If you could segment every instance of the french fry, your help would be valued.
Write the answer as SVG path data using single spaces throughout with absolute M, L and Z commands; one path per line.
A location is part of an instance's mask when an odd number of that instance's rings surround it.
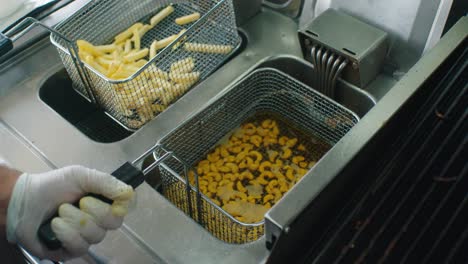
M 175 84 L 174 87 L 175 87 L 174 89 L 178 95 L 179 96 L 181 95 L 190 89 L 198 80 L 198 78 L 194 78 L 190 81 L 186 82 L 180 82 Z
M 150 23 L 153 28 L 155 26 L 165 18 L 174 12 L 174 7 L 171 5 L 168 6 L 162 10 L 157 14 L 150 19 Z
M 100 57 L 105 59 L 112 60 L 114 59 L 114 56 L 111 54 L 103 54 L 105 55 L 97 56 L 95 57 Z
M 101 73 L 103 73 L 107 72 L 106 68 L 102 66 L 93 59 L 95 58 L 91 56 L 87 56 L 85 59 L 85 62 L 93 68 Z
M 159 98 L 159 99 L 163 105 L 169 105 L 176 97 L 176 96 L 172 91 L 168 92 L 165 91 Z
M 200 13 L 196 12 L 195 13 L 188 15 L 180 17 L 175 20 L 175 23 L 179 25 L 183 25 L 191 23 L 199 19 L 200 17 Z
M 103 66 L 107 67 L 107 69 L 110 65 L 111 64 L 115 62 L 114 60 L 110 59 L 108 59 L 102 56 L 103 57 L 97 57 L 95 60 L 100 64 Z
M 123 109 L 123 112 L 120 113 L 123 114 L 125 116 L 132 116 L 133 115 L 133 111 L 132 111 L 128 109 Z
M 127 78 L 131 75 L 127 70 L 124 63 L 121 63 L 119 66 L 119 67 L 116 72 L 113 73 L 110 77 L 110 78 L 115 79 L 123 79 Z
M 152 105 L 151 106 L 152 110 L 158 113 L 160 113 L 164 111 L 166 108 L 167 110 L 167 106 L 165 105 L 158 104 L 154 104 Z
M 174 41 L 178 36 L 179 35 L 173 35 L 168 37 L 167 37 L 161 40 L 156 42 L 155 46 L 156 50 L 158 50 L 164 48 Z
M 116 51 L 119 51 L 117 52 L 122 53 L 124 50 L 125 46 L 125 42 L 122 42 L 116 45 Z
M 128 54 L 131 50 L 132 46 L 131 44 L 131 40 L 129 39 L 127 39 L 125 43 L 124 50 L 124 54 Z
M 159 88 L 150 88 L 146 90 L 147 92 L 147 96 L 150 104 L 151 103 L 152 103 L 158 99 L 161 99 L 163 97 L 164 93 L 163 89 Z
M 140 118 L 144 123 L 154 118 L 154 114 L 151 108 L 151 106 L 142 106 L 144 107 L 139 107 L 137 110 L 138 113 Z
M 142 121 L 133 119 L 129 119 L 128 121 L 127 119 L 127 123 L 129 127 L 134 128 L 140 128 L 144 123 Z
M 153 28 L 151 25 L 145 25 L 139 29 L 139 34 L 140 38 L 144 38 L 143 37 L 147 32 Z
M 114 39 L 114 43 L 117 44 L 118 44 L 125 41 L 130 38 L 131 38 L 134 33 L 133 29 L 139 29 L 144 26 L 143 25 L 142 23 L 135 23 L 130 27 L 116 36 Z
M 155 42 L 154 40 L 150 46 L 149 60 L 150 59 L 151 59 L 155 57 L 157 53 L 157 42 L 158 42 L 156 39 Z
M 154 96 L 147 94 L 149 95 L 144 95 L 139 98 L 139 103 L 141 106 L 139 107 L 145 107 L 153 116 L 153 110 L 152 112 L 151 106 L 152 102 L 154 102 L 157 98 L 154 97 Z
M 121 64 L 122 63 L 118 61 L 114 61 L 109 65 L 106 76 L 109 77 L 111 77 L 119 68 Z
M 102 52 L 107 53 L 111 53 L 117 49 L 117 46 L 114 44 L 108 44 L 110 45 L 106 45 L 94 46 L 94 48 Z
M 139 70 L 140 68 L 133 64 L 125 64 L 125 67 L 126 71 L 130 73 L 131 71 L 132 73 L 132 74 Z
M 175 85 L 171 84 L 172 85 L 167 85 L 163 88 L 159 88 L 160 90 L 159 101 L 164 105 L 168 105 L 176 99 L 179 95 L 176 90 L 176 89 Z
M 85 58 L 88 56 L 92 56 L 91 54 L 85 51 L 81 50 L 78 52 L 79 58 L 83 61 L 85 61 Z
M 160 69 L 153 66 L 152 66 L 145 70 L 147 73 L 147 74 L 153 78 L 156 78 L 165 80 L 169 80 L 169 76 L 168 73 Z
M 186 29 L 182 29 L 177 35 L 172 35 L 163 39 L 159 41 L 155 40 L 155 42 L 154 40 L 150 47 L 150 59 L 156 56 L 157 55 L 157 51 L 164 48 L 170 44 L 176 39 L 184 33 L 186 32 Z M 175 50 L 180 44 L 180 40 L 175 46 L 174 44 L 173 50 Z
M 140 95 L 139 93 L 138 98 L 136 103 L 137 107 L 143 107 L 148 106 L 151 102 L 150 103 L 150 98 L 148 96 L 141 94 Z
M 184 94 L 185 92 L 189 90 L 189 88 L 193 85 L 187 83 L 181 84 L 178 83 L 174 85 L 173 94 L 178 97 Z
M 188 30 L 186 29 L 182 29 L 178 34 L 178 36 L 180 36 L 186 32 Z
M 135 88 L 131 86 L 129 87 L 130 86 L 125 86 L 121 84 L 120 83 L 119 91 L 118 89 L 119 93 L 120 93 L 125 96 L 131 96 L 136 95 L 136 91 L 137 92 Z
M 189 57 L 184 59 L 183 59 L 173 63 L 172 64 L 170 68 L 171 73 L 187 73 L 192 72 L 195 66 L 194 60 L 193 57 Z
M 150 84 L 149 87 L 145 87 L 148 94 L 150 94 L 151 102 L 155 101 L 158 98 L 164 94 L 164 90 L 162 88 L 158 87 L 154 87 L 154 86 Z
M 184 40 L 185 42 L 185 40 L 187 36 L 185 36 L 185 37 L 179 40 L 172 48 L 174 50 L 176 50 L 181 45 Z M 186 29 L 182 29 L 178 34 L 178 37 L 185 33 L 187 31 Z
M 131 73 L 130 73 L 126 71 L 118 71 L 116 72 L 110 76 L 111 79 L 116 80 L 120 80 L 128 78 L 130 75 L 131 77 Z
M 179 83 L 183 86 L 182 87 L 184 90 L 185 91 L 192 87 L 199 79 L 198 77 L 197 79 L 193 79 L 191 82 L 181 83 Z
M 194 83 L 200 78 L 200 72 L 184 73 L 172 73 L 172 71 L 169 75 L 170 79 L 180 84 L 189 83 L 193 84 Z
M 140 68 L 144 66 L 148 61 L 143 59 L 137 61 L 133 64 L 136 66 Z
M 139 97 L 140 96 L 136 93 L 134 93 L 128 94 L 127 93 L 119 95 L 119 99 L 126 109 L 134 109 L 138 107 L 138 103 L 137 100 Z
M 174 88 L 170 91 L 167 92 L 171 94 L 175 97 L 173 98 L 175 98 L 180 96 L 181 94 L 181 85 L 179 84 L 174 84 L 173 87 Z
M 185 50 L 193 52 L 207 53 L 218 54 L 227 54 L 231 52 L 233 48 L 231 45 L 217 45 L 211 44 L 191 43 L 185 43 L 184 46 Z
M 129 116 L 133 115 L 133 113 L 132 109 L 134 109 L 136 108 L 136 104 L 133 99 L 132 97 L 130 100 L 129 94 L 125 93 L 121 93 L 117 94 L 119 100 L 122 105 L 124 106 L 122 110 L 123 110 L 123 114 L 127 115 L 125 116 Z
M 113 59 L 116 60 L 120 60 L 121 58 L 121 53 L 118 49 L 116 50 L 111 54 Z
M 127 71 L 133 73 L 130 75 L 132 75 L 136 72 L 140 70 L 147 62 L 146 60 L 142 59 L 133 63 L 127 64 L 125 64 L 126 69 Z M 147 77 L 143 75 L 138 75 L 135 80 L 137 80 L 144 79 L 146 82 Z
M 152 78 L 150 82 L 156 87 L 162 88 L 165 89 L 170 89 L 172 88 L 172 84 L 168 81 L 163 79 L 157 78 Z
M 139 29 L 134 29 L 133 31 L 133 35 L 132 39 L 134 44 L 134 49 L 139 50 L 141 49 L 141 43 L 140 36 L 138 30 Z
M 106 53 L 98 49 L 96 49 L 96 47 L 90 43 L 84 40 L 77 40 L 77 42 L 76 42 L 79 49 L 79 51 L 86 52 L 94 56 L 98 56 L 103 55 Z
M 136 51 L 131 52 L 123 57 L 124 62 L 133 62 L 143 58 L 147 56 L 149 52 L 148 48 L 147 48 Z

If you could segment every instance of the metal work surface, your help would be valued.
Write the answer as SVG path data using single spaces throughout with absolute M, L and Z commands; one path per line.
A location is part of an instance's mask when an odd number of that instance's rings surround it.
M 105 144 L 92 141 L 41 100 L 38 95 L 40 87 L 50 76 L 64 68 L 54 47 L 46 40 L 41 41 L 25 52 L 0 66 L 0 131 L 17 139 L 6 142 L 0 141 L 0 149 L 11 149 L 12 162 L 28 172 L 77 164 L 111 172 L 127 161 L 132 161 L 199 110 L 233 83 L 260 65 L 266 67 L 277 64 L 276 68 L 309 85 L 314 82 L 310 71 L 311 65 L 294 58 L 302 56 L 297 36 L 297 24 L 291 19 L 265 8 L 239 29 L 247 36 L 247 44 L 244 50 L 189 92 L 166 110 L 133 134 L 118 142 Z M 274 206 L 266 216 L 265 225 L 267 235 L 254 242 L 241 245 L 228 244 L 218 240 L 146 183 L 138 187 L 136 208 L 126 217 L 123 227 L 92 249 L 93 254 L 113 257 L 116 261 L 130 262 L 127 256 L 135 256 L 131 261 L 137 263 L 160 262 L 179 263 L 262 263 L 270 254 L 265 245 L 288 231 L 288 225 L 339 172 L 366 143 L 382 125 L 427 77 L 442 60 L 438 55 L 443 56 L 453 48 L 450 42 L 432 53 L 392 90 L 388 92 L 395 82 L 392 76 L 379 77 L 364 91 L 339 79 L 335 93 L 337 101 L 363 118 L 312 170 L 313 175 L 308 175 L 285 196 L 282 202 Z M 460 41 L 456 34 L 451 33 L 452 42 Z M 375 98 L 384 97 L 374 109 Z M 30 149 L 30 154 L 22 157 L 21 153 Z
M 297 27 L 296 23 L 287 17 L 265 9 L 240 29 L 246 34 L 248 41 L 246 49 L 157 117 L 131 136 L 119 142 L 108 144 L 96 143 L 85 136 L 37 97 L 39 87 L 50 76 L 62 68 L 61 62 L 54 48 L 45 39 L 29 50 L 0 70 L 1 93 L 0 104 L 0 118 L 13 130 L 18 131 L 18 137 L 23 138 L 24 142 L 36 150 L 35 156 L 48 162 L 50 168 L 79 164 L 110 172 L 119 167 L 122 163 L 136 159 L 141 153 L 175 127 L 259 61 L 277 54 L 288 54 L 300 57 L 301 53 L 296 33 Z M 225 263 L 258 263 L 268 255 L 263 237 L 255 243 L 239 246 L 226 244 L 219 241 L 156 192 L 148 184 L 144 184 L 137 189 L 138 202 L 136 209 L 126 218 L 124 227 L 120 230 L 126 235 L 119 237 L 120 241 L 130 240 L 140 247 L 157 261 L 161 259 L 171 263 L 221 261 Z M 110 238 L 106 238 L 101 244 L 96 247 L 97 252 L 108 252 L 109 247 L 118 252 Z

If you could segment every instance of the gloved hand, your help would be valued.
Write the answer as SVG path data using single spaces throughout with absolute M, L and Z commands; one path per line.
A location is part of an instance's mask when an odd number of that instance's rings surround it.
M 7 218 L 7 239 L 12 243 L 18 243 L 35 256 L 55 260 L 65 260 L 80 256 L 86 253 L 90 245 L 100 242 L 104 237 L 106 230 L 118 228 L 122 224 L 123 218 L 127 213 L 129 203 L 133 195 L 132 187 L 118 180 L 111 175 L 79 166 L 72 166 L 40 174 L 22 174 L 16 182 L 8 207 Z M 50 251 L 38 240 L 37 231 L 41 224 L 55 213 L 58 209 L 59 216 L 52 220 L 51 226 L 57 237 L 62 242 L 63 248 L 58 250 Z M 89 196 L 81 199 L 79 204 L 80 210 L 71 204 L 87 193 L 100 194 L 115 201 L 111 205 Z

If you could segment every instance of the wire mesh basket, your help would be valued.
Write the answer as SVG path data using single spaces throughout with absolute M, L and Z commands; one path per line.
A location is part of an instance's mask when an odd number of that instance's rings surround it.
M 194 115 L 176 129 L 162 139 L 159 143 L 174 153 L 174 157 L 158 167 L 158 171 L 162 178 L 162 192 L 165 197 L 203 226 L 217 238 L 230 243 L 244 243 L 254 241 L 263 235 L 264 231 L 263 221 L 251 224 L 241 222 L 229 214 L 198 190 L 198 177 L 195 171 L 197 187 L 187 184 L 187 169 L 192 168 L 201 158 L 206 156 L 217 143 L 246 120 L 259 113 L 266 113 L 274 115 L 293 125 L 305 133 L 308 137 L 324 143 L 330 147 L 318 150 L 313 154 L 318 160 L 350 130 L 359 120 L 355 114 L 338 104 L 289 76 L 277 70 L 269 68 L 263 68 L 253 72 L 213 100 L 202 110 Z M 156 159 L 165 153 L 155 151 Z
M 82 95 L 101 106 L 108 114 L 125 127 L 131 130 L 136 130 L 163 111 L 192 87 L 195 83 L 184 85 L 177 85 L 171 80 L 164 80 L 161 76 L 161 70 L 168 72 L 172 64 L 185 58 L 191 57 L 195 63 L 193 71 L 199 73 L 197 81 L 203 80 L 224 63 L 229 57 L 240 45 L 241 40 L 237 31 L 232 0 L 199 0 L 185 1 L 177 0 L 173 6 L 175 11 L 143 35 L 141 42 L 141 48 L 149 48 L 154 40 L 160 40 L 173 35 L 177 35 L 176 39 L 163 49 L 132 75 L 124 79 L 112 79 L 80 59 L 76 41 L 82 39 L 97 45 L 104 45 L 112 42 L 115 36 L 127 29 L 132 25 L 138 22 L 145 24 L 149 22 L 152 17 L 164 8 L 161 4 L 169 1 L 147 0 L 93 0 L 69 18 L 59 24 L 51 35 L 51 41 L 56 46 L 63 63 L 73 82 L 75 89 Z M 190 51 L 183 45 L 197 43 L 216 45 L 221 45 L 233 48 L 225 52 L 212 52 L 208 49 L 202 52 Z M 174 19 L 197 12 L 201 14 L 198 20 L 190 24 L 182 26 L 175 23 Z

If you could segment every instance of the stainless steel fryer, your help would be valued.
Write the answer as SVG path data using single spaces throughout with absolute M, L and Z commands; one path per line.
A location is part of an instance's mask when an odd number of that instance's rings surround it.
M 300 256 L 297 252 L 300 247 L 309 246 L 301 238 L 318 241 L 315 230 L 324 230 L 321 226 L 312 224 L 311 216 L 327 222 L 327 211 L 336 216 L 337 212 L 330 197 L 348 201 L 348 196 L 342 191 L 351 189 L 350 184 L 342 184 L 344 178 L 355 184 L 362 176 L 360 168 L 354 175 L 341 171 L 350 167 L 359 168 L 355 160 L 356 153 L 374 142 L 375 131 L 384 129 L 390 116 L 394 116 L 396 111 L 420 86 L 442 62 L 446 64 L 446 58 L 465 36 L 466 31 L 459 28 L 458 34 L 454 34 L 426 57 L 406 76 L 404 81 L 394 87 L 391 83 L 385 86 L 380 82 L 367 91 L 358 89 L 342 79 L 338 81 L 334 100 L 341 103 L 359 115 L 362 119 L 314 168 L 284 199 L 265 216 L 265 236 L 252 243 L 239 245 L 226 243 L 217 239 L 145 183 L 138 191 L 139 202 L 136 209 L 126 218 L 124 227 L 109 234 L 103 242 L 95 247 L 97 253 L 121 262 L 148 263 L 265 263 L 284 263 Z M 313 85 L 312 66 L 300 59 L 301 55 L 295 36 L 297 25 L 283 16 L 265 8 L 250 23 L 240 29 L 250 38 L 245 50 L 183 98 L 176 104 L 146 126 L 124 140 L 116 140 L 109 144 L 102 144 L 80 132 L 73 122 L 59 116 L 64 110 L 49 105 L 37 92 L 45 91 L 41 82 L 63 68 L 54 48 L 46 40 L 38 42 L 11 63 L 2 66 L 1 128 L 8 142 L 2 141 L 2 149 L 9 149 L 11 159 L 27 171 L 46 170 L 58 166 L 64 166 L 74 162 L 106 171 L 112 171 L 124 161 L 132 161 L 150 144 L 174 129 L 205 104 L 251 67 L 276 67 L 316 89 L 321 89 Z M 436 4 L 433 12 L 439 14 L 437 7 L 448 1 L 400 1 L 398 5 L 385 5 L 397 9 L 407 3 L 419 9 L 417 17 L 399 15 L 394 18 L 412 33 L 408 45 L 420 40 L 423 46 L 426 42 L 424 37 L 431 33 L 432 19 L 423 11 Z M 319 1 L 310 2 L 332 4 L 337 9 L 347 9 L 337 4 L 353 6 L 356 13 L 375 17 L 374 21 L 391 27 L 388 17 L 382 17 L 382 13 L 369 11 L 368 1 Z M 51 83 L 50 90 L 59 101 L 64 85 Z M 359 92 L 370 97 L 368 104 L 354 99 L 349 91 Z M 286 57 L 294 57 L 303 67 L 295 67 Z M 50 137 L 50 130 L 61 133 L 61 138 Z M 331 184 L 344 188 L 329 190 L 326 186 Z M 324 195 L 327 203 L 315 202 Z M 83 112 L 79 107 L 69 113 Z M 377 7 L 377 3 L 386 1 L 372 1 L 373 7 Z M 393 70 L 379 76 L 391 76 Z M 371 163 L 376 155 L 368 155 Z M 321 10 L 312 10 L 317 16 Z M 23 75 L 25 67 L 28 71 L 28 75 Z M 56 16 L 50 25 L 59 20 Z M 270 246 L 271 252 L 265 246 L 265 242 Z M 396 135 L 389 130 L 391 137 Z M 286 255 L 289 249 L 293 254 Z
M 360 120 L 354 113 L 289 76 L 275 69 L 269 68 L 262 68 L 253 72 L 222 94 L 208 103 L 204 109 L 194 115 L 175 130 L 171 132 L 158 143 L 174 155 L 157 168 L 162 180 L 162 192 L 165 197 L 203 226 L 217 238 L 230 243 L 244 243 L 254 241 L 263 235 L 264 231 L 263 221 L 252 224 L 242 223 L 227 213 L 199 191 L 197 186 L 187 186 L 187 170 L 192 167 L 199 159 L 207 154 L 216 143 L 248 118 L 257 113 L 270 113 L 285 120 L 310 136 L 312 141 L 323 142 L 331 146 L 335 144 Z M 160 151 L 158 147 L 155 151 L 155 159 L 159 160 L 161 156 L 166 155 L 167 151 Z M 316 150 L 313 156 L 319 159 L 325 154 L 326 150 Z

